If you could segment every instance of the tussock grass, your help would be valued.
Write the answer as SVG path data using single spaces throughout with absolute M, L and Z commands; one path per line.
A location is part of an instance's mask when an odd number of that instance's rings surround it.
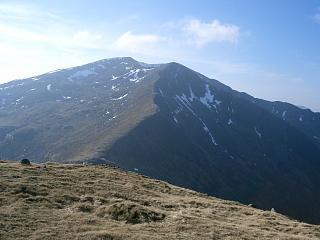
M 105 166 L 91 166 L 52 164 L 27 166 L 7 161 L 0 161 L 0 239 L 86 239 L 99 240 L 146 239 L 268 239 L 320 239 L 320 226 L 311 225 L 295 221 L 277 213 L 269 211 L 263 211 L 231 201 L 222 200 L 204 195 L 187 189 L 179 188 L 161 181 L 151 179 L 141 175 Z

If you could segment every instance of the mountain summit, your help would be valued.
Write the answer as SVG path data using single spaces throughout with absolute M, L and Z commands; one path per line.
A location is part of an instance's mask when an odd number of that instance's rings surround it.
M 154 65 L 142 63 L 130 58 L 114 58 L 99 61 L 81 66 L 52 72 L 26 79 L 13 81 L 0 86 L 0 152 L 2 158 L 15 159 L 28 158 L 38 162 L 52 161 L 63 162 L 111 163 L 128 170 L 132 170 L 185 187 L 227 199 L 237 200 L 247 204 L 251 203 L 260 208 L 269 209 L 273 208 L 292 217 L 313 223 L 320 223 L 320 174 L 320 114 L 282 102 L 271 102 L 255 98 L 244 93 L 240 93 L 217 81 L 206 77 L 178 63 L 173 63 Z

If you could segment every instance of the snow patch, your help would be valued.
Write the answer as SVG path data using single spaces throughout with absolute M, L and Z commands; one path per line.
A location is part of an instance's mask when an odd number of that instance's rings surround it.
M 173 115 L 173 119 L 177 124 L 178 122 L 178 121 L 176 117 L 174 116 Z
M 287 111 L 283 111 L 282 116 L 283 120 L 285 120 L 285 118 Z
M 56 69 L 58 70 L 54 70 L 47 73 L 48 74 L 56 73 L 57 72 L 62 71 L 62 69 Z
M 303 122 L 301 121 L 303 121 L 303 117 L 301 115 L 299 118 L 299 121 Z
M 231 125 L 233 122 L 231 118 L 228 120 L 228 125 Z
M 110 99 L 113 100 L 120 100 L 128 96 L 128 93 L 124 94 L 124 95 L 117 98 Z
M 257 129 L 258 128 L 254 127 L 254 130 L 258 137 L 261 139 L 262 135 Z
M 140 70 L 142 70 L 142 71 L 146 73 L 148 71 L 150 71 L 154 69 L 155 68 L 145 68 Z
M 112 79 L 110 80 L 115 80 L 119 78 L 122 78 L 129 79 L 129 81 L 137 83 L 141 80 L 145 78 L 148 75 L 145 75 L 141 76 L 142 71 L 144 73 L 151 70 L 154 68 L 150 69 L 132 69 L 132 67 L 129 69 L 131 69 L 130 71 L 122 75 L 118 76 L 117 77 L 112 75 Z
M 53 91 L 51 89 L 52 84 L 48 84 L 46 87 L 49 92 Z
M 120 77 L 117 77 L 113 75 L 112 74 L 112 79 L 110 80 L 115 80 L 119 78 Z
M 4 90 L 15 87 L 15 86 L 19 86 L 17 85 L 11 85 L 1 88 L 0 89 L 0 90 Z
M 25 98 L 24 97 L 24 96 L 21 97 L 15 100 L 16 103 L 18 103 Z
M 112 85 L 111 89 L 114 91 L 119 91 L 119 87 L 118 89 L 115 85 Z
M 94 71 L 89 69 L 84 69 L 86 70 L 80 70 L 68 77 L 68 79 L 72 81 L 73 79 L 77 79 L 89 76 L 90 75 L 97 75 L 99 74 Z
M 7 135 L 6 133 L 5 140 L 9 141 L 12 141 L 14 138 L 15 137 L 11 134 L 9 132 Z
M 128 72 L 128 77 L 132 77 L 128 79 L 130 80 L 129 81 L 137 83 L 145 77 L 146 76 L 140 77 L 138 77 L 139 72 L 142 70 L 138 69 L 135 69 L 137 70 L 130 70 L 129 74 Z
M 194 99 L 198 99 L 197 98 L 193 92 L 190 86 L 189 87 L 190 96 L 189 99 L 192 103 Z
M 117 115 L 112 116 L 114 117 L 107 119 L 110 121 L 117 118 Z
M 214 99 L 214 95 L 211 92 L 209 88 L 209 86 L 210 85 L 206 84 L 206 91 L 204 97 L 200 97 L 200 99 L 199 100 L 205 105 L 209 108 L 211 108 L 210 103 L 213 103 Z
M 208 134 L 210 138 L 212 143 L 216 146 L 218 145 L 209 129 L 205 123 L 192 109 L 190 105 L 190 103 L 184 93 L 182 96 L 180 96 L 176 95 L 175 98 L 177 100 L 191 112 L 191 114 L 199 120 L 203 126 L 203 128 L 207 134 Z
M 229 158 L 234 159 L 234 158 L 229 152 L 226 148 L 224 152 L 228 155 Z
M 159 91 L 162 97 L 164 97 L 164 95 L 161 89 L 159 87 Z
M 178 106 L 178 108 L 174 110 L 174 112 L 176 115 L 180 113 L 183 109 L 181 106 Z
M 223 101 L 215 100 L 215 103 L 218 105 L 220 105 L 222 102 Z

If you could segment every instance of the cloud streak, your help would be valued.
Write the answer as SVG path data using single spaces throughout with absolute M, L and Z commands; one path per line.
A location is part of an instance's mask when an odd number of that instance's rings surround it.
M 235 43 L 237 42 L 240 34 L 240 29 L 237 25 L 221 23 L 219 20 L 214 20 L 210 22 L 206 23 L 201 21 L 197 19 L 192 19 L 187 21 L 186 21 L 183 27 L 183 30 L 186 34 L 189 39 L 187 40 L 194 44 L 198 47 L 202 47 L 210 43 L 223 43 L 221 42 Z
M 30 5 L 11 3 L 0 3 L 0 20 L 11 20 L 18 21 L 20 20 L 39 23 L 38 19 L 40 19 L 45 22 L 52 21 L 64 21 L 64 18 L 61 17 L 51 12 L 47 11 L 45 11 L 34 6 Z
M 136 52 L 143 52 L 150 51 L 156 47 L 160 43 L 165 41 L 165 38 L 161 36 L 153 34 L 133 34 L 132 32 L 128 31 L 123 34 L 118 38 L 115 40 L 115 44 L 114 44 L 116 48 L 123 51 Z
M 315 14 L 313 17 L 313 19 L 316 23 L 320 24 L 320 13 Z
M 135 53 L 146 53 L 153 54 L 157 51 L 161 53 L 164 49 L 168 49 L 173 47 L 180 48 L 182 51 L 191 47 L 201 48 L 210 44 L 219 43 L 227 43 L 234 44 L 238 42 L 240 33 L 240 29 L 238 26 L 231 24 L 227 24 L 221 23 L 218 19 L 207 23 L 194 18 L 188 20 L 176 22 L 171 22 L 162 26 L 164 26 L 165 33 L 161 34 L 135 34 L 130 31 L 125 32 L 116 39 L 114 43 L 114 47 L 119 50 Z
M 0 59 L 1 73 L 0 83 L 19 78 L 30 76 L 60 68 L 69 67 L 86 63 L 101 58 L 105 55 L 105 40 L 102 35 L 81 28 L 77 22 L 67 17 L 63 17 L 46 9 L 39 8 L 38 6 L 6 3 L 0 3 L 0 56 L 7 56 Z
M 320 6 L 318 9 L 317 7 L 317 11 L 312 17 L 312 18 L 314 21 L 315 22 L 318 24 L 320 24 Z

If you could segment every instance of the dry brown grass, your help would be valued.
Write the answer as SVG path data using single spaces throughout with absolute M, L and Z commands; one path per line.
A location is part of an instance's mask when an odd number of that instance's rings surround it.
M 104 166 L 91 166 L 52 164 L 24 166 L 17 163 L 1 161 L 0 166 L 0 239 L 90 239 L 94 240 L 151 239 L 314 239 L 320 239 L 320 227 L 291 220 L 284 216 L 273 212 L 259 210 L 234 202 L 221 200 L 139 175 Z

